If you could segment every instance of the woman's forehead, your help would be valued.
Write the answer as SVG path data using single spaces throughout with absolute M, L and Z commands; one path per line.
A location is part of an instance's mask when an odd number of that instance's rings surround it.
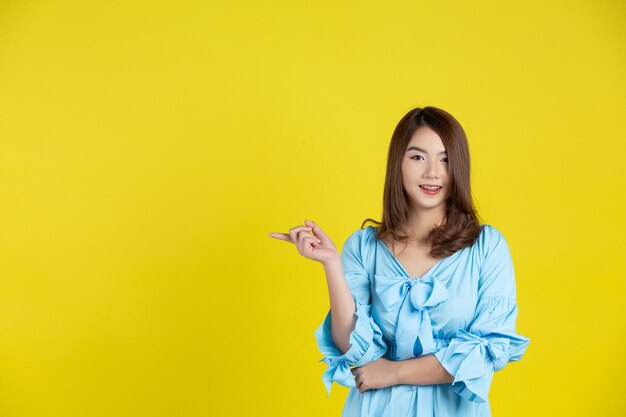
M 414 132 L 407 146 L 407 150 L 414 150 L 434 154 L 445 153 L 446 151 L 444 144 L 438 134 L 428 126 L 422 126 Z

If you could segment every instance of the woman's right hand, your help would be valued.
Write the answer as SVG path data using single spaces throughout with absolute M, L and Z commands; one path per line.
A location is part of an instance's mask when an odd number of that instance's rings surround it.
M 326 264 L 338 260 L 340 256 L 333 242 L 322 230 L 317 224 L 311 221 L 305 220 L 305 224 L 294 227 L 290 229 L 288 234 L 282 233 L 269 233 L 269 236 L 280 240 L 284 240 L 295 244 L 298 251 L 304 257 Z

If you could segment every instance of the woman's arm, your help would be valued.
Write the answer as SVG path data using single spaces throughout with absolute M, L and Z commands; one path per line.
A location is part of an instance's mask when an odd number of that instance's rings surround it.
M 427 385 L 449 383 L 454 382 L 454 377 L 445 370 L 437 358 L 433 354 L 430 354 L 419 357 L 395 362 L 397 385 L 401 384 L 416 385 Z
M 428 385 L 450 383 L 454 382 L 454 377 L 444 369 L 437 358 L 432 354 L 427 354 L 420 357 L 397 361 L 393 361 L 383 358 L 377 360 L 360 367 L 352 368 L 351 371 L 355 379 L 357 388 L 362 392 L 371 389 L 385 388 L 397 385 Z
M 343 272 L 341 260 L 339 255 L 328 262 L 323 264 L 327 280 L 329 294 L 331 315 L 331 333 L 333 342 L 343 355 L 349 350 L 350 346 L 349 338 L 351 333 L 355 328 L 356 321 L 355 314 L 356 306 Z
M 323 262 L 327 275 L 331 306 L 322 323 L 314 333 L 320 350 L 325 355 L 322 359 L 328 366 L 322 377 L 325 386 L 329 395 L 333 381 L 350 388 L 355 388 L 355 380 L 350 370 L 350 366 L 359 367 L 376 361 L 386 353 L 387 347 L 380 327 L 371 316 L 371 288 L 370 273 L 364 263 L 364 255 L 368 245 L 373 244 L 374 235 L 368 235 L 373 230 L 359 229 L 345 240 L 340 257 L 332 256 Z

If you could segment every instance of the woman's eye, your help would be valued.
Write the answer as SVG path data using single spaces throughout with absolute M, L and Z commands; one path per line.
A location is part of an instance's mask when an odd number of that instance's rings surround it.
M 416 160 L 418 160 L 413 158 L 422 158 L 422 159 L 424 158 L 420 155 L 415 155 L 409 158 Z
M 446 157 L 447 158 L 443 158 L 442 161 L 446 163 L 448 163 L 448 158 Z

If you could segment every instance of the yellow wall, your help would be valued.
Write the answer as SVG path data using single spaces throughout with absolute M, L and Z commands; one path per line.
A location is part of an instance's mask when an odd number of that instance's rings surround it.
M 611 416 L 624 412 L 625 276 L 626 7 L 623 1 L 431 2 L 292 2 L 124 1 L 1 1 L 0 9 L 0 416 L 330 416 L 339 414 L 348 390 L 336 384 L 328 399 L 320 378 L 325 368 L 312 335 L 329 308 L 322 265 L 299 256 L 293 245 L 267 237 L 270 231 L 284 232 L 307 219 L 315 220 L 340 246 L 366 216 L 379 219 L 388 141 L 397 122 L 411 107 L 433 105 L 450 111 L 467 130 L 472 157 L 474 194 L 483 220 L 502 231 L 510 244 L 517 273 L 520 333 L 532 339 L 524 358 L 496 374 L 490 394 L 494 416 Z

